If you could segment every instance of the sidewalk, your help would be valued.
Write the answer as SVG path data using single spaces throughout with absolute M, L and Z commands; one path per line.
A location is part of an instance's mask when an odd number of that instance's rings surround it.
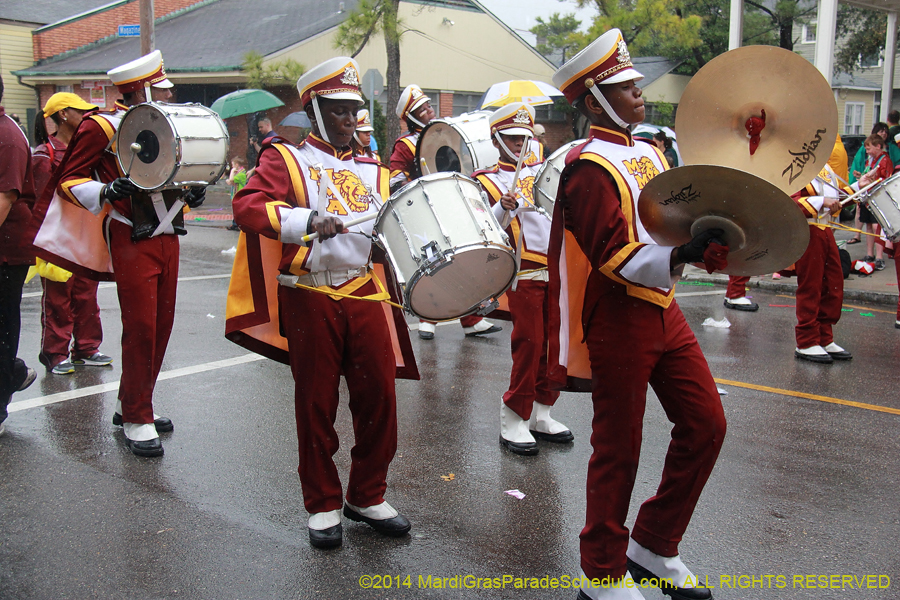
M 886 268 L 882 271 L 876 271 L 870 276 L 861 276 L 853 273 L 844 282 L 844 302 L 868 302 L 896 306 L 898 299 L 898 290 L 894 262 L 886 256 Z M 226 228 L 232 223 L 231 194 L 230 186 L 223 183 L 219 183 L 207 189 L 207 198 L 202 207 L 185 215 L 185 222 L 190 225 Z M 797 283 L 796 278 L 784 278 L 773 280 L 770 275 L 751 278 L 748 287 L 769 290 L 792 295 L 796 293 Z M 727 285 L 728 276 L 720 274 L 707 274 L 703 269 L 686 266 L 683 280 Z M 860 260 L 865 256 L 865 243 L 844 246 L 850 254 L 853 261 Z M 838 241 L 847 240 L 854 235 L 849 232 L 836 230 L 835 236 Z
M 885 255 L 886 268 L 882 271 L 875 271 L 871 276 L 863 276 L 853 273 L 844 281 L 844 302 L 868 302 L 896 306 L 898 299 L 898 287 L 894 261 Z M 796 294 L 797 282 L 795 277 L 773 280 L 770 274 L 751 278 L 747 285 L 751 288 L 757 288 L 788 294 Z M 685 269 L 683 280 L 705 282 L 727 285 L 728 276 L 720 274 L 707 274 L 703 269 L 688 265 Z M 862 243 L 842 246 L 849 252 L 853 261 L 860 260 L 864 257 L 866 248 L 864 237 Z M 850 232 L 835 230 L 835 237 L 838 242 L 848 240 L 854 235 Z

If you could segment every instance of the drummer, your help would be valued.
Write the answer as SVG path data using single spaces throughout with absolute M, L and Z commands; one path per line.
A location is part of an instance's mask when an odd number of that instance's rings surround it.
M 539 450 L 535 438 L 555 443 L 570 443 L 575 437 L 566 426 L 550 417 L 550 410 L 560 395 L 558 391 L 552 389 L 547 377 L 547 358 L 549 303 L 547 252 L 550 230 L 550 218 L 534 210 L 533 188 L 541 163 L 522 164 L 515 183 L 516 169 L 520 154 L 534 133 L 534 108 L 524 103 L 514 103 L 496 110 L 489 120 L 493 144 L 500 153 L 498 164 L 473 174 L 488 194 L 499 223 L 508 223 L 507 234 L 515 247 L 520 266 L 516 282 L 506 293 L 513 325 L 511 336 L 512 366 L 509 389 L 503 396 L 500 405 L 500 444 L 517 454 L 534 456 Z
M 278 262 L 269 268 L 278 270 L 278 314 L 295 383 L 294 399 L 299 458 L 298 471 L 306 510 L 310 545 L 321 549 L 342 545 L 341 508 L 347 519 L 364 522 L 385 536 L 406 536 L 411 523 L 384 499 L 387 472 L 397 447 L 395 380 L 396 365 L 391 335 L 396 335 L 398 345 L 409 347 L 408 330 L 399 309 L 389 322 L 378 301 L 380 286 L 370 266 L 372 223 L 345 228 L 344 221 L 364 215 L 375 215 L 389 194 L 387 169 L 375 160 L 351 155 L 350 146 L 362 100 L 359 88 L 359 66 L 350 58 L 337 56 L 308 71 L 297 82 L 301 103 L 313 126 L 310 135 L 297 147 L 282 140 L 263 146 L 254 178 L 233 198 L 234 213 L 244 238 L 259 248 L 259 235 L 279 241 Z M 338 406 L 341 374 L 346 378 L 355 437 L 346 496 L 342 498 L 341 480 L 332 457 L 340 445 L 334 425 Z M 231 299 L 241 282 L 236 266 L 229 295 L 229 310 L 233 311 Z M 301 238 L 315 232 L 320 240 L 305 244 Z
M 679 557 L 678 547 L 721 447 L 726 427 L 722 404 L 705 359 L 674 298 L 674 287 L 685 263 L 705 262 L 707 271 L 726 267 L 727 247 L 715 241 L 721 230 L 704 230 L 682 247 L 657 246 L 646 233 L 637 211 L 637 197 L 648 180 L 668 167 L 662 153 L 652 145 L 635 144 L 628 127 L 644 119 L 644 99 L 636 81 L 643 77 L 634 67 L 620 31 L 612 28 L 562 66 L 553 76 L 554 83 L 591 124 L 588 141 L 569 152 L 555 203 L 548 255 L 551 296 L 549 375 L 556 384 L 572 391 L 591 391 L 594 406 L 591 442 L 594 450 L 588 465 L 586 523 L 581 533 L 581 567 L 586 577 L 578 597 L 584 599 L 634 600 L 644 598 L 631 580 L 668 578 L 677 589 L 664 590 L 675 598 L 711 598 Z M 659 490 L 641 506 L 630 536 L 625 524 L 638 466 L 648 382 L 674 425 Z
M 351 146 L 353 156 L 361 156 L 380 161 L 379 156 L 371 149 L 371 137 L 374 130 L 368 109 L 360 109 L 357 115 L 357 127 L 352 139 Z
M 421 176 L 415 160 L 417 146 L 422 131 L 431 120 L 435 118 L 435 112 L 430 103 L 430 98 L 426 96 L 419 86 L 411 84 L 403 90 L 396 108 L 396 115 L 407 123 L 408 133 L 396 140 L 390 159 L 390 167 L 391 171 L 390 188 L 392 192 Z M 501 327 L 497 326 L 477 315 L 472 315 L 459 318 L 466 337 L 471 337 L 487 335 L 502 331 Z M 418 331 L 419 339 L 430 340 L 434 338 L 436 328 L 435 323 L 420 320 Z
M 153 391 L 162 364 L 174 319 L 179 259 L 179 242 L 171 223 L 153 223 L 139 235 L 132 222 L 136 218 L 133 205 L 140 190 L 127 178 L 121 177 L 115 154 L 108 150 L 115 137 L 119 125 L 129 107 L 148 101 L 163 102 L 171 99 L 173 84 L 167 79 L 160 51 L 156 51 L 109 71 L 107 75 L 123 95 L 122 101 L 116 101 L 114 111 L 86 116 L 75 133 L 61 162 L 39 202 L 46 208 L 55 192 L 61 198 L 96 215 L 108 210 L 105 226 L 122 318 L 122 372 L 115 412 L 112 419 L 114 425 L 123 426 L 127 447 L 136 455 L 144 457 L 162 456 L 163 448 L 158 433 L 173 431 L 172 421 L 153 413 Z M 186 191 L 163 192 L 181 197 L 189 207 L 198 207 L 205 199 L 206 187 L 198 186 Z M 103 231 L 99 228 L 82 234 L 103 239 Z M 56 264 L 54 257 L 44 256 Z

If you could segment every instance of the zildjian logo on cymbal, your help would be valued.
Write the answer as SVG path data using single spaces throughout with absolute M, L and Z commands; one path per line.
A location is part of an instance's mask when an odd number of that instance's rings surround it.
M 688 203 L 693 202 L 701 198 L 700 192 L 693 192 L 691 183 L 677 193 L 673 192 L 669 192 L 671 197 L 660 203 L 661 206 L 665 206 L 671 204 Z
M 801 175 L 807 163 L 812 159 L 814 163 L 816 159 L 814 152 L 822 140 L 822 134 L 826 133 L 827 129 L 818 129 L 816 132 L 816 137 L 808 143 L 804 143 L 803 146 L 799 152 L 789 151 L 789 154 L 794 157 L 791 162 L 782 173 L 782 177 L 790 172 L 789 183 L 793 183 L 795 179 Z

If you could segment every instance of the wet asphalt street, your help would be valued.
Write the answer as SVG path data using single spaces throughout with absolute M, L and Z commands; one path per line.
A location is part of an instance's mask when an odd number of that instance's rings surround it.
M 223 338 L 228 276 L 236 233 L 213 227 L 193 227 L 184 239 L 175 328 L 155 395 L 155 411 L 174 419 L 175 432 L 162 435 L 166 455 L 160 459 L 139 459 L 125 449 L 122 433 L 110 424 L 120 372 L 119 309 L 113 286 L 102 283 L 99 294 L 105 337 L 101 350 L 116 358 L 111 368 L 83 368 L 71 376 L 50 375 L 38 364 L 40 288 L 34 281 L 25 288 L 20 356 L 39 371 L 36 383 L 13 398 L 5 436 L 0 439 L 0 595 L 1 599 L 174 598 L 205 599 L 496 598 L 575 599 L 573 589 L 550 589 L 551 581 L 578 573 L 578 533 L 583 525 L 591 409 L 588 395 L 563 393 L 553 414 L 575 432 L 575 443 L 561 448 L 543 443 L 538 457 L 515 456 L 498 447 L 500 397 L 507 387 L 510 366 L 509 329 L 488 338 L 467 339 L 458 324 L 439 325 L 435 341 L 425 342 L 412 335 L 422 381 L 398 381 L 399 449 L 389 475 L 387 500 L 409 517 L 414 527 L 408 537 L 393 540 L 345 519 L 343 548 L 326 552 L 310 548 L 298 478 L 291 376 L 288 367 L 254 356 Z M 794 298 L 759 289 L 750 292 L 762 306 L 759 313 L 728 312 L 729 328 L 702 326 L 705 318 L 723 319 L 723 286 L 678 285 L 679 302 L 721 387 L 729 428 L 722 453 L 681 546 L 684 561 L 712 585 L 715 599 L 900 599 L 900 397 L 897 393 L 900 330 L 894 328 L 895 305 L 847 305 L 835 340 L 854 353 L 854 360 L 825 367 L 793 359 Z M 658 485 L 670 425 L 651 391 L 648 398 L 642 459 L 629 518 Z M 335 460 L 346 478 L 352 437 L 345 388 L 337 425 L 343 444 Z M 501 589 L 468 588 L 476 578 L 511 578 Z M 515 589 L 515 578 L 534 578 L 545 589 Z M 663 598 L 656 589 L 646 589 L 646 599 Z M 434 588 L 441 576 L 449 587 Z M 506 493 L 521 490 L 523 500 Z

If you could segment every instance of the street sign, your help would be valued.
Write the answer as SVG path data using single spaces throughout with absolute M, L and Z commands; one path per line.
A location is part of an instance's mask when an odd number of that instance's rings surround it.
M 370 99 L 371 99 L 380 94 L 384 86 L 384 81 L 380 72 L 376 69 L 370 69 L 363 75 L 362 82 L 362 92 Z
M 140 25 L 118 25 L 118 37 L 140 37 Z

